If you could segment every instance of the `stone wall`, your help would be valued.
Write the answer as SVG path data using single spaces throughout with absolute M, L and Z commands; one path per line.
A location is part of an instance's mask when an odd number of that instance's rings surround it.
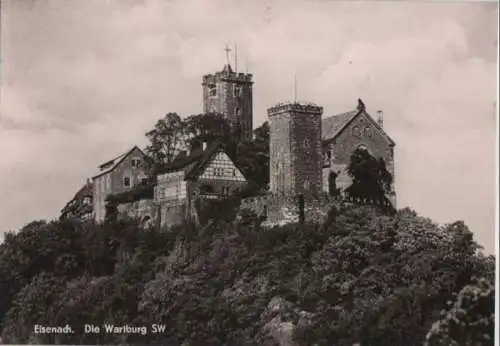
M 138 219 L 148 224 L 154 223 L 158 216 L 153 199 L 143 199 L 134 202 L 121 204 L 117 205 L 118 213 L 120 218 L 126 217 L 136 219 Z
M 299 216 L 298 199 L 291 197 L 281 197 L 269 194 L 267 195 L 259 196 L 242 199 L 240 206 L 241 209 L 249 209 L 255 211 L 258 216 L 263 215 L 264 211 L 268 212 L 265 224 L 269 226 L 291 223 L 299 221 Z M 335 205 L 341 201 L 337 198 L 322 195 L 321 197 L 304 196 L 304 214 L 306 222 L 323 222 L 329 211 Z
M 160 225 L 163 227 L 170 227 L 181 224 L 185 221 L 188 215 L 187 212 L 187 208 L 185 203 L 176 203 L 178 204 L 170 203 L 162 203 L 159 208 L 160 216 Z
M 140 220 L 147 225 L 157 225 L 158 221 L 162 227 L 170 227 L 176 225 L 181 224 L 185 221 L 187 216 L 185 203 L 183 202 L 174 203 L 170 202 L 165 202 L 157 203 L 151 199 L 144 199 L 129 203 L 119 204 L 117 207 L 120 219 L 126 217 Z

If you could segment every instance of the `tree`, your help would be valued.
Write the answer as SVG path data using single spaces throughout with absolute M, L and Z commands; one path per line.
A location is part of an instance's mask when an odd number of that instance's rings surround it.
M 181 119 L 177 113 L 167 113 L 163 118 L 158 120 L 153 129 L 147 132 L 146 136 L 150 142 L 149 146 L 146 149 L 147 154 L 151 156 L 156 162 L 165 163 L 170 163 L 178 152 L 184 147 L 184 125 Z
M 482 278 L 475 283 L 464 287 L 456 296 L 455 300 L 449 302 L 449 309 L 446 311 L 442 311 L 442 318 L 435 322 L 426 337 L 425 346 L 442 346 L 455 345 L 460 346 L 485 345 L 494 345 L 495 314 L 494 310 L 495 288 L 494 282 Z
M 233 155 L 237 160 L 238 165 L 241 169 L 245 177 L 261 188 L 267 189 L 269 182 L 269 126 L 268 122 L 264 122 L 263 124 L 254 130 L 254 138 L 252 142 L 239 143 Z
M 387 171 L 384 160 L 382 158 L 376 159 L 366 150 L 362 148 L 357 148 L 351 156 L 348 168 L 348 173 L 354 182 L 347 188 L 347 191 L 351 197 L 363 199 L 374 202 L 384 203 L 386 196 L 390 191 L 393 178 L 391 174 Z
M 193 148 L 200 146 L 202 142 L 210 143 L 217 139 L 222 139 L 226 144 L 235 143 L 237 142 L 233 136 L 230 126 L 223 115 L 214 113 L 207 113 L 205 114 L 201 114 L 193 115 L 185 119 L 183 123 L 184 129 L 185 129 L 187 145 Z

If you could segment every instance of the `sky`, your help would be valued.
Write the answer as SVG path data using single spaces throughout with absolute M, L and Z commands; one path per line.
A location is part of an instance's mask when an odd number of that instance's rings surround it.
M 176 112 L 184 117 L 202 112 L 201 76 L 222 69 L 226 61 L 225 45 L 238 45 L 238 70 L 254 74 L 254 126 L 266 120 L 266 109 L 278 102 L 293 99 L 295 73 L 298 100 L 314 102 L 324 107 L 324 116 L 353 110 L 361 97 L 370 114 L 383 110 L 385 129 L 395 141 L 396 186 L 399 207 L 409 207 L 439 223 L 464 220 L 488 253 L 494 252 L 496 132 L 498 3 L 494 2 L 361 2 L 286 0 L 265 1 L 173 0 L 2 0 L 1 28 L 0 144 L 4 151 L 0 165 L 0 233 L 17 229 L 30 221 L 58 217 L 61 208 L 97 169 L 97 165 L 126 151 L 134 145 L 147 144 L 144 133 L 167 112 Z

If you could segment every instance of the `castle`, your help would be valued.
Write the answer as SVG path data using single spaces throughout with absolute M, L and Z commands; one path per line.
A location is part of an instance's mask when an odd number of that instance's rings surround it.
M 290 102 L 277 104 L 268 109 L 270 133 L 270 188 L 267 194 L 242 200 L 242 207 L 253 209 L 258 213 L 266 212 L 270 222 L 278 222 L 283 219 L 295 220 L 297 212 L 294 208 L 296 197 L 301 195 L 309 206 L 328 203 L 324 198 L 335 191 L 341 194 L 352 182 L 346 171 L 352 152 L 358 148 L 364 148 L 375 157 L 383 159 L 389 172 L 394 176 L 394 142 L 383 129 L 382 117 L 376 120 L 368 113 L 362 101 L 358 100 L 358 106 L 351 111 L 323 118 L 323 108 L 311 103 Z M 195 200 L 200 199 L 215 199 L 230 195 L 246 186 L 247 180 L 219 140 L 188 152 L 183 151 L 168 165 L 157 165 L 139 148 L 135 146 L 123 154 L 100 165 L 99 170 L 62 210 L 61 218 L 93 219 L 98 222 L 104 221 L 110 197 L 127 195 L 128 199 L 114 199 L 119 214 L 139 218 L 146 222 L 156 221 L 161 225 L 173 225 L 188 219 L 196 219 Z M 221 71 L 202 77 L 204 112 L 218 113 L 224 115 L 232 129 L 237 131 L 242 141 L 252 140 L 253 117 L 252 74 L 236 73 L 228 62 Z M 395 206 L 396 194 L 393 187 L 386 198 Z M 151 171 L 155 177 L 151 181 Z M 153 181 L 153 185 L 147 183 Z

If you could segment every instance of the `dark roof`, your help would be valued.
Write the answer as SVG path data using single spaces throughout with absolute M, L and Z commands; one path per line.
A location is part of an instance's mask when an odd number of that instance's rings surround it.
M 333 139 L 338 136 L 347 125 L 355 118 L 362 113 L 366 115 L 370 120 L 373 124 L 380 132 L 391 144 L 391 145 L 395 145 L 395 143 L 387 134 L 383 129 L 364 109 L 359 109 L 335 115 L 322 119 L 322 140 L 329 140 Z
M 352 120 L 359 112 L 358 110 L 354 110 L 325 118 L 322 119 L 322 140 L 327 140 L 335 138 L 342 129 L 346 126 L 348 122 Z
M 186 179 L 192 178 L 197 175 L 204 166 L 217 151 L 224 148 L 223 141 L 221 140 L 216 140 L 207 146 L 206 150 L 200 149 L 195 150 L 188 156 L 185 151 L 180 152 L 172 162 L 168 164 L 160 164 L 156 166 L 155 171 L 156 174 L 160 174 L 172 172 L 184 171 Z
M 138 146 L 134 146 L 129 150 L 125 153 L 118 156 L 113 159 L 107 161 L 98 166 L 98 167 L 101 171 L 97 173 L 92 177 L 96 178 L 107 173 L 109 173 L 115 169 L 119 164 L 135 150 L 137 149 L 149 163 L 152 163 L 152 159 L 143 152 Z

